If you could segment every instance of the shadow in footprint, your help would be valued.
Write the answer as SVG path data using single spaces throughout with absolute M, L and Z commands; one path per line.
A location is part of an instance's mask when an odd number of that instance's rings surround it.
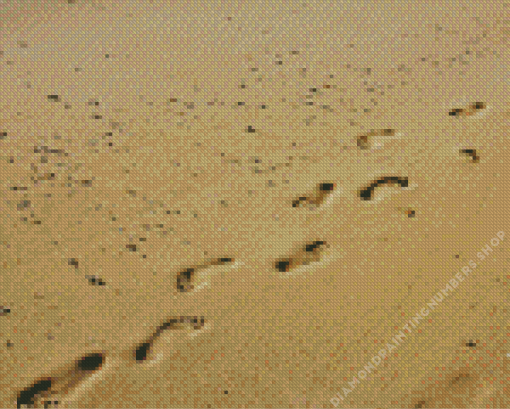
M 35 382 L 34 384 L 18 393 L 17 400 L 17 408 L 28 407 L 38 408 L 41 404 L 45 407 L 58 401 L 58 396 L 67 395 L 69 391 L 77 387 L 87 378 L 102 368 L 106 356 L 102 353 L 91 353 L 79 359 L 72 364 L 62 369 L 56 371 L 56 375 L 42 378 Z
M 144 342 L 138 345 L 135 349 L 133 356 L 134 360 L 138 363 L 144 363 L 148 358 L 155 341 L 165 330 L 182 330 L 188 328 L 195 330 L 199 330 L 203 328 L 205 324 L 205 320 L 204 317 L 196 317 L 182 316 L 180 317 L 173 317 L 171 318 L 156 329 L 155 333 Z
M 332 194 L 336 187 L 335 183 L 331 182 L 323 182 L 316 187 L 314 191 L 305 196 L 301 196 L 297 199 L 292 202 L 292 207 L 296 208 L 299 207 L 307 207 L 311 209 L 320 207 L 324 202 L 326 198 Z
M 290 257 L 282 259 L 276 261 L 274 267 L 280 272 L 284 273 L 288 273 L 297 268 L 304 265 L 308 265 L 311 263 L 320 261 L 322 257 L 322 253 L 325 248 L 329 248 L 329 245 L 324 241 L 314 241 L 307 244 L 301 249 Z
M 407 177 L 400 177 L 392 176 L 390 177 L 383 177 L 373 182 L 369 185 L 359 191 L 359 197 L 363 200 L 368 201 L 373 199 L 373 195 L 375 188 L 385 185 L 393 185 L 398 184 L 402 188 L 408 187 L 409 185 Z
M 104 362 L 104 355 L 100 353 L 95 353 L 84 357 L 78 360 L 76 367 L 77 371 L 95 371 L 101 368 L 101 367 Z
M 365 150 L 369 148 L 370 144 L 370 140 L 374 137 L 386 137 L 390 136 L 392 137 L 396 135 L 396 131 L 393 129 L 380 129 L 376 130 L 372 130 L 366 134 L 357 136 L 357 145 L 361 150 Z
M 460 149 L 460 153 L 463 154 L 467 155 L 472 163 L 478 163 L 480 158 L 479 157 L 475 149 Z
M 18 395 L 17 404 L 17 408 L 28 407 L 34 407 L 35 400 L 40 396 L 51 389 L 52 385 L 52 378 L 44 378 L 35 382 L 33 385 L 22 391 Z
M 196 286 L 195 280 L 196 280 L 197 273 L 205 269 L 213 266 L 229 264 L 235 261 L 233 258 L 224 257 L 226 258 L 221 258 L 215 259 L 201 266 L 194 267 L 192 268 L 188 268 L 177 274 L 176 285 L 178 292 L 190 292 L 194 290 Z
M 449 111 L 449 116 L 461 117 L 470 116 L 474 115 L 485 109 L 486 109 L 486 104 L 482 102 L 473 102 L 475 103 L 471 103 L 464 107 L 458 108 L 454 108 Z

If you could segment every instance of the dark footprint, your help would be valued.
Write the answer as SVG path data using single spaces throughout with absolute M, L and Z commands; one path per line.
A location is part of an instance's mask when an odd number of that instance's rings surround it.
M 223 265 L 234 262 L 234 258 L 220 258 L 212 260 L 204 265 L 193 268 L 189 268 L 179 273 L 178 272 L 176 283 L 177 290 L 180 292 L 190 292 L 195 288 L 195 284 L 194 284 L 196 273 L 202 270 L 211 266 Z
M 454 116 L 458 117 L 465 116 L 471 116 L 481 111 L 482 110 L 486 109 L 486 104 L 482 102 L 475 102 L 470 104 L 466 107 L 460 108 L 455 108 L 449 111 L 449 116 Z
M 369 132 L 366 134 L 358 136 L 357 141 L 357 145 L 360 149 L 364 150 L 369 148 L 370 143 L 369 142 L 369 138 L 384 136 L 395 136 L 396 132 L 394 129 L 379 129 L 377 130 L 373 130 Z
M 376 187 L 384 185 L 391 185 L 398 184 L 401 188 L 408 187 L 408 177 L 383 177 L 373 182 L 368 186 L 364 188 L 359 191 L 359 197 L 363 200 L 367 201 L 372 200 L 373 193 Z
M 336 187 L 335 183 L 329 182 L 325 182 L 318 185 L 313 192 L 306 196 L 302 196 L 292 202 L 292 207 L 303 207 L 316 208 L 322 205 L 325 199 L 334 191 Z
M 34 403 L 36 399 L 44 393 L 50 390 L 52 386 L 52 378 L 44 378 L 35 382 L 33 385 L 22 391 L 18 395 L 17 404 L 17 408 L 28 407 L 34 407 Z
M 168 330 L 181 330 L 190 327 L 197 331 L 205 326 L 205 321 L 204 317 L 173 317 L 157 328 L 154 334 L 146 341 L 136 347 L 133 355 L 136 362 L 141 363 L 147 360 L 148 357 L 156 339 L 160 336 L 163 331 Z
M 101 368 L 101 367 L 104 362 L 104 355 L 100 353 L 94 353 L 79 359 L 76 365 L 76 369 L 79 371 L 95 371 Z
M 324 241 L 315 241 L 305 245 L 302 249 L 290 257 L 285 259 L 281 259 L 276 262 L 274 266 L 280 272 L 289 272 L 294 269 L 300 266 L 307 265 L 314 262 L 318 262 L 321 260 L 322 252 L 325 248 L 329 248 L 329 245 Z
M 289 272 L 292 265 L 292 263 L 290 259 L 286 259 L 288 260 L 282 260 L 278 261 L 275 263 L 275 267 L 278 271 L 283 272 Z
M 475 149 L 460 149 L 460 153 L 468 156 L 471 158 L 471 162 L 474 163 L 478 163 L 480 158 L 477 155 L 477 153 Z
M 316 241 L 311 244 L 309 244 L 305 246 L 305 252 L 310 253 L 308 252 L 313 252 L 318 249 L 322 246 L 326 244 L 325 243 L 324 241 Z
M 87 378 L 100 369 L 104 363 L 106 356 L 102 353 L 93 353 L 85 356 L 78 360 L 69 367 L 58 370 L 58 375 L 49 377 L 45 377 L 37 381 L 31 386 L 18 393 L 17 402 L 17 407 L 37 407 L 41 404 L 45 407 L 59 400 L 58 396 L 67 395 L 69 391 L 75 388 Z M 38 400 L 42 398 L 42 402 Z

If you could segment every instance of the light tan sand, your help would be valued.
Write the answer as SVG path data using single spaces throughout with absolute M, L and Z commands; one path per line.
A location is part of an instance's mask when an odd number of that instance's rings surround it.
M 60 407 L 309 407 L 452 407 L 501 408 L 510 406 L 510 377 L 508 307 L 510 284 L 510 225 L 507 213 L 510 170 L 508 164 L 510 3 L 504 1 L 391 3 L 387 2 L 228 2 L 80 1 L 0 2 L 0 306 L 0 407 L 15 407 L 20 392 L 52 376 L 51 390 L 34 399 L 35 406 L 57 400 Z M 370 373 L 353 388 L 348 384 L 471 259 L 478 267 Z M 407 178 L 408 188 L 382 184 L 373 190 L 373 200 L 361 200 L 361 190 L 382 177 Z M 77 359 L 100 353 L 105 361 L 93 371 L 78 369 Z M 502 230 L 507 235 L 483 261 L 476 256 Z M 136 346 L 151 341 L 146 361 L 134 360 Z M 203 326 L 178 317 L 203 317 Z M 320 183 L 334 183 L 333 191 L 320 191 Z

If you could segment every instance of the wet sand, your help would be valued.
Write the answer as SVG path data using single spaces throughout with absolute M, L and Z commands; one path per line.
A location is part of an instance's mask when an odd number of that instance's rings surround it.
M 403 7 L 389 3 L 287 2 L 285 7 L 269 3 L 99 2 L 2 3 L 0 30 L 0 383 L 0 407 L 15 407 L 23 401 L 42 407 L 58 400 L 58 407 L 231 407 L 386 408 L 442 407 L 501 408 L 510 405 L 508 300 L 510 277 L 508 194 L 509 55 L 508 42 L 509 3 L 431 3 Z M 471 260 L 478 265 L 416 328 L 402 329 Z M 407 335 L 400 345 L 354 388 L 348 384 L 400 330 Z M 506 236 L 483 261 L 477 256 L 502 230 Z

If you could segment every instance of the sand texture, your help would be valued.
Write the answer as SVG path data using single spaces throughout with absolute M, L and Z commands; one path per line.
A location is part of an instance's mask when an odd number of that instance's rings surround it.
M 0 0 L 0 407 L 159 408 L 510 408 L 510 232 L 509 67 L 510 3 L 500 0 L 485 2 L 260 1 Z M 420 324 L 403 329 L 457 275 L 463 278 Z M 401 330 L 406 336 L 363 380 L 360 372 Z

